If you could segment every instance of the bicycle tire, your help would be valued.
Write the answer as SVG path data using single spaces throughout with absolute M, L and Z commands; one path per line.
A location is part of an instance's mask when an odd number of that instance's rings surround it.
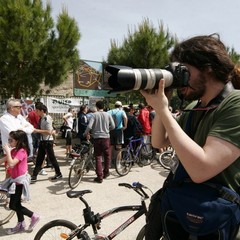
M 143 226 L 141 230 L 139 232 L 137 236 L 136 240 L 144 240 L 145 238 L 145 226 Z
M 57 239 L 55 240 L 62 239 L 66 239 L 68 238 L 70 233 L 78 227 L 73 223 L 69 221 L 61 219 L 57 220 L 54 220 L 42 226 L 37 233 L 34 238 L 34 240 L 47 240 L 51 239 L 52 240 Z M 77 238 L 70 238 L 73 239 L 80 239 L 76 237 Z
M 132 166 L 132 162 L 131 157 L 127 149 L 121 149 L 116 158 L 115 165 L 116 172 L 121 176 L 123 176 L 127 175 L 130 171 Z
M 83 177 L 85 169 L 85 164 L 86 160 L 83 156 L 83 158 L 79 158 L 75 160 L 75 161 L 70 168 L 68 179 L 68 183 L 70 188 L 73 189 L 77 187 L 81 181 L 82 177 Z
M 159 155 L 159 159 L 158 160 L 160 165 L 164 168 L 168 170 L 170 170 L 170 165 L 172 157 L 172 153 L 173 155 L 172 151 L 166 151 L 164 152 Z
M 12 210 L 7 207 L 7 201 L 8 195 L 7 191 L 1 190 L 0 191 L 0 225 L 2 225 L 6 223 L 14 216 L 15 212 L 15 211 Z
M 143 144 L 140 150 L 139 155 L 139 164 L 145 166 L 150 165 L 152 162 L 154 157 L 153 150 L 151 143 L 145 143 L 147 144 Z

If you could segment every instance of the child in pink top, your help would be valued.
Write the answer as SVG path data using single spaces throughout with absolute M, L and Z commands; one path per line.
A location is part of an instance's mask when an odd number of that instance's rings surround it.
M 0 164 L 6 161 L 8 165 L 12 170 L 10 179 L 4 180 L 12 184 L 9 188 L 10 198 L 10 202 L 9 207 L 17 213 L 18 222 L 16 226 L 8 230 L 7 234 L 13 234 L 19 232 L 25 231 L 26 225 L 24 219 L 24 215 L 28 216 L 31 220 L 30 224 L 27 230 L 32 231 L 34 227 L 40 219 L 40 217 L 25 207 L 21 203 L 21 198 L 24 193 L 29 200 L 29 193 L 28 189 L 30 180 L 28 174 L 28 165 L 27 161 L 28 155 L 30 151 L 28 143 L 28 139 L 26 133 L 21 130 L 11 131 L 9 134 L 8 144 L 4 144 L 3 148 L 7 155 L 0 159 Z

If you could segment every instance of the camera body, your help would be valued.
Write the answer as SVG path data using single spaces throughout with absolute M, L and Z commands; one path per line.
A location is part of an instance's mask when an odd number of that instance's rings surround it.
M 108 85 L 112 88 L 111 92 L 121 92 L 133 90 L 153 90 L 158 88 L 159 82 L 161 79 L 165 79 L 165 87 L 178 88 L 188 86 L 188 82 L 190 74 L 186 66 L 177 62 L 173 62 L 166 66 L 165 69 L 134 69 L 129 67 L 117 65 L 109 65 L 104 69 L 111 75 L 108 79 Z

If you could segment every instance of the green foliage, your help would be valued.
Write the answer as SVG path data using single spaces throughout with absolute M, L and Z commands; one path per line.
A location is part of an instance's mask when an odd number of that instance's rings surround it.
M 133 33 L 129 29 L 128 37 L 124 39 L 122 45 L 119 47 L 115 39 L 111 41 L 111 48 L 109 52 L 107 62 L 110 64 L 125 65 L 134 68 L 162 68 L 166 66 L 169 62 L 169 50 L 173 47 L 177 40 L 176 38 L 170 34 L 168 30 L 165 30 L 162 21 L 159 25 L 157 29 L 154 28 L 152 23 L 148 19 L 144 19 L 141 24 L 140 23 Z M 125 94 L 120 94 L 119 98 L 123 100 L 123 104 L 128 104 L 132 102 L 137 103 L 144 101 L 141 95 L 138 91 L 133 91 Z
M 78 64 L 79 60 L 78 52 L 76 46 L 80 38 L 80 33 L 74 19 L 70 18 L 64 9 L 59 16 L 56 27 L 54 26 L 54 22 L 51 16 L 51 7 L 48 3 L 44 8 L 41 0 L 0 0 L 0 80 L 0 94 L 3 98 L 12 96 L 16 97 L 35 96 L 40 88 L 40 84 L 43 83 L 51 87 L 56 86 L 63 82 L 68 72 L 75 69 Z
M 228 47 L 227 49 L 229 54 L 232 60 L 235 64 L 240 64 L 240 54 L 237 53 L 234 48 L 229 49 Z

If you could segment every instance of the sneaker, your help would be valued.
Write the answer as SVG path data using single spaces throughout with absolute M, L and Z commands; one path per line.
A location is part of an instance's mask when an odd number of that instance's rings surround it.
M 9 235 L 25 231 L 25 229 L 26 225 L 24 221 L 22 222 L 18 222 L 16 226 L 13 228 L 8 229 L 7 234 L 9 234 Z
M 49 179 L 53 180 L 56 180 L 62 178 L 62 174 L 60 173 L 61 174 L 57 174 Z
M 31 178 L 31 183 L 33 183 L 37 181 L 37 176 L 32 175 Z
M 33 229 L 39 221 L 40 220 L 40 216 L 34 213 L 32 217 L 31 216 L 31 221 L 29 227 L 28 226 L 28 231 L 32 231 Z
M 104 174 L 103 178 L 105 179 L 110 176 L 110 173 L 106 173 L 108 174 Z
M 39 172 L 39 175 L 48 175 L 48 174 L 44 168 Z
M 97 177 L 95 179 L 94 177 L 94 182 L 101 183 L 103 182 L 103 180 Z

